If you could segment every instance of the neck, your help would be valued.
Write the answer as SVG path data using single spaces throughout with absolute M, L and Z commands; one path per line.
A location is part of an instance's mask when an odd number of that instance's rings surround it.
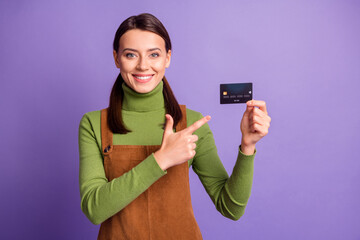
M 124 94 L 123 98 L 122 109 L 124 110 L 140 112 L 145 112 L 163 109 L 165 105 L 164 103 L 163 90 L 163 83 L 161 80 L 160 82 L 151 92 L 145 93 L 139 93 L 128 87 L 124 82 L 122 86 Z

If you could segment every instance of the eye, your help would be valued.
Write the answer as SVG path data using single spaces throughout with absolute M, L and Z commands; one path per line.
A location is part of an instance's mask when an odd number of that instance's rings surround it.
M 160 56 L 159 55 L 158 53 L 157 53 L 152 53 L 150 56 L 155 58 Z
M 128 58 L 133 58 L 137 56 L 133 53 L 127 53 L 124 55 Z

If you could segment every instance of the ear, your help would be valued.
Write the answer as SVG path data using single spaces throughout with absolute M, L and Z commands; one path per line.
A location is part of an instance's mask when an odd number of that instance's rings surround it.
M 115 64 L 117 68 L 120 68 L 120 65 L 117 52 L 114 50 L 113 49 L 113 53 Z
M 165 67 L 168 68 L 170 64 L 171 60 L 171 50 L 169 50 L 166 57 L 166 63 Z

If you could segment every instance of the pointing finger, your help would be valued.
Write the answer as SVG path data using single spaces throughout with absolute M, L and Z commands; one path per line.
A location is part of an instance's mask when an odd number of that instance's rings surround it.
M 206 116 L 192 124 L 192 125 L 183 130 L 183 131 L 187 131 L 186 132 L 191 134 L 201 127 L 203 125 L 208 122 L 211 118 L 210 116 Z

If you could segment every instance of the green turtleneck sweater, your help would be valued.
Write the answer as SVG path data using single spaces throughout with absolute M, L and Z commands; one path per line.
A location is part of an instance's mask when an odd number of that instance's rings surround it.
M 109 182 L 105 175 L 101 143 L 100 110 L 84 114 L 79 125 L 79 148 L 80 164 L 79 179 L 82 210 L 92 223 L 97 224 L 101 223 L 121 210 L 160 178 L 166 174 L 158 165 L 153 155 L 150 155 L 130 171 Z M 234 220 L 238 219 L 243 215 L 251 190 L 253 175 L 253 167 L 254 155 L 245 155 L 239 150 L 237 160 L 232 173 L 229 177 L 218 156 L 213 136 L 208 124 L 204 124 L 201 128 L 194 132 L 198 137 L 195 157 L 187 162 L 198 176 L 203 185 L 217 209 L 224 216 Z M 122 110 L 123 120 L 126 126 L 132 132 L 125 134 L 113 134 L 113 145 L 161 145 L 163 133 L 162 125 L 165 119 L 165 111 L 163 93 L 163 81 L 151 92 L 143 94 L 137 93 L 123 83 L 124 96 Z M 204 116 L 200 113 L 187 109 L 187 127 Z

